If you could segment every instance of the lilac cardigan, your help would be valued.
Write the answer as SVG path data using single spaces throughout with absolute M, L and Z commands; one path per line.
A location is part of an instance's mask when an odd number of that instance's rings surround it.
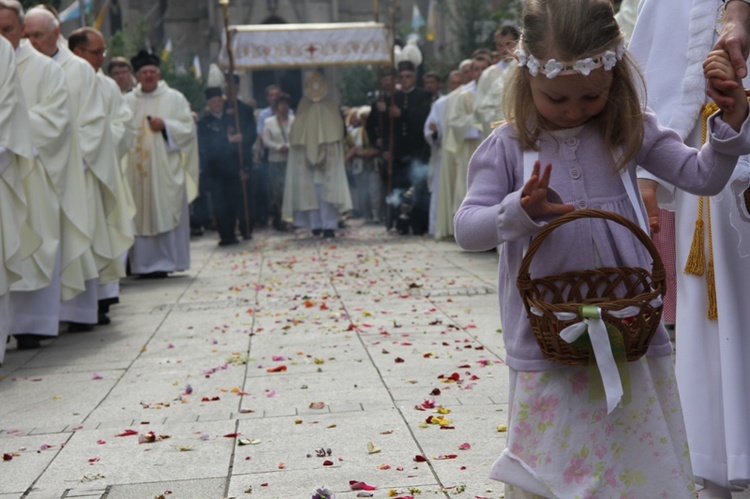
M 523 152 L 512 128 L 505 125 L 496 129 L 480 146 L 470 160 L 468 172 L 468 193 L 454 219 L 456 240 L 464 250 L 485 251 L 499 245 L 499 281 L 498 290 L 507 364 L 517 371 L 532 371 L 562 367 L 544 360 L 533 336 L 523 304 L 515 284 L 525 245 L 546 224 L 546 220 L 532 220 L 520 206 L 520 193 L 524 183 Z M 628 167 L 631 181 L 636 185 L 636 164 L 660 178 L 692 194 L 711 195 L 719 193 L 732 174 L 738 156 L 750 153 L 750 125 L 746 119 L 739 134 L 714 114 L 709 121 L 710 137 L 701 151 L 686 146 L 675 132 L 659 125 L 654 114 L 648 111 L 644 117 L 645 139 L 637 157 Z M 542 165 L 552 164 L 550 197 L 580 209 L 591 208 L 613 211 L 637 222 L 636 213 L 628 197 L 620 175 L 615 170 L 612 154 L 604 145 L 595 126 L 586 125 L 557 134 L 541 133 L 539 158 Z M 626 228 L 602 220 L 586 219 L 561 226 L 550 235 L 535 256 L 530 269 L 531 276 L 544 276 L 600 266 L 636 266 L 651 269 L 651 259 L 646 250 Z M 649 348 L 648 355 L 669 355 L 672 349 L 666 332 L 661 325 Z

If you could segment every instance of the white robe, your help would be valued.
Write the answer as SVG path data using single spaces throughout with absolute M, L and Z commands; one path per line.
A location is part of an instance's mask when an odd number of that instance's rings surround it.
M 38 249 L 42 242 L 41 237 L 32 231 L 27 224 L 27 211 L 23 180 L 34 167 L 33 156 L 33 147 L 30 136 L 28 115 L 16 73 L 14 50 L 8 41 L 0 36 L 0 364 L 4 359 L 6 340 L 9 331 L 8 298 L 11 284 L 22 278 L 22 261 Z
M 474 112 L 475 118 L 482 126 L 482 130 L 483 138 L 488 137 L 493 128 L 492 124 L 504 120 L 503 103 L 503 99 L 508 79 L 513 73 L 517 65 L 515 59 L 508 61 L 502 61 L 496 65 L 489 68 L 484 71 L 477 85 L 477 91 L 475 95 Z
M 124 97 L 115 81 L 100 70 L 97 74 L 98 80 L 109 122 L 114 150 L 116 168 L 122 190 L 117 199 L 121 211 L 130 221 L 131 232 L 129 236 L 133 237 L 132 220 L 136 214 L 135 206 L 129 184 L 124 176 L 123 165 L 124 157 L 132 147 L 135 132 L 132 126 L 132 111 L 125 101 Z M 118 298 L 119 294 L 119 279 L 115 279 L 109 282 L 100 284 L 98 292 L 98 300 Z M 124 269 L 126 260 L 125 251 L 121 256 L 119 265 Z
M 139 86 L 125 97 L 133 116 L 133 128 L 137 131 L 134 145 L 128 156 L 127 176 L 134 199 L 137 211 L 135 218 L 135 243 L 129 254 L 131 270 L 134 274 L 187 270 L 189 266 L 189 225 L 187 204 L 197 197 L 198 172 L 197 141 L 195 127 L 189 104 L 183 95 L 162 81 L 152 93 L 144 93 Z M 147 120 L 148 116 L 161 118 L 166 124 L 166 141 L 161 133 L 155 133 L 150 130 Z
M 282 219 L 292 221 L 299 226 L 334 229 L 330 226 L 320 227 L 320 222 L 330 222 L 340 214 L 352 209 L 351 196 L 345 170 L 343 148 L 343 123 L 336 107 L 329 98 L 317 103 L 304 97 L 298 108 L 296 117 L 290 129 L 290 140 L 291 148 L 288 156 L 282 208 Z M 312 218 L 299 212 L 320 212 Z M 319 215 L 323 220 L 314 217 Z
M 698 481 L 705 479 L 725 487 L 731 485 L 746 486 L 750 477 L 750 426 L 747 421 L 750 410 L 750 344 L 747 340 L 750 310 L 746 303 L 750 292 L 750 260 L 742 257 L 750 254 L 750 223 L 741 219 L 737 194 L 750 186 L 750 168 L 746 158 L 741 158 L 729 183 L 719 195 L 710 198 L 718 312 L 718 320 L 707 319 L 706 276 L 687 275 L 683 271 L 692 239 L 697 215 L 698 197 L 674 190 L 672 186 L 662 183 L 658 193 L 660 200 L 675 211 L 677 276 L 676 371 L 685 420 L 693 471 Z M 674 129 L 689 143 L 696 145 L 700 140 L 699 108 L 707 100 L 701 64 L 715 42 L 721 0 L 692 0 L 692 9 L 686 9 L 682 0 L 643 0 L 629 48 L 644 68 L 650 106 L 657 114 L 661 123 Z
M 126 275 L 120 257 L 132 245 L 133 239 L 132 223 L 124 203 L 125 193 L 121 171 L 115 157 L 110 127 L 100 82 L 89 63 L 75 55 L 65 47 L 61 47 L 55 58 L 66 74 L 71 105 L 83 162 L 90 214 L 93 219 L 92 253 L 96 263 L 97 275 L 101 282 L 108 282 Z
M 426 119 L 423 131 L 425 138 L 431 150 L 428 174 L 428 187 L 430 191 L 430 202 L 428 232 L 430 235 L 434 235 L 436 230 L 437 218 L 438 200 L 440 185 L 440 169 L 442 154 L 443 126 L 443 122 L 448 96 L 444 95 L 434 101 L 427 119 Z M 435 137 L 429 127 L 430 123 L 434 123 L 436 127 L 436 134 Z
M 48 221 L 44 237 L 54 237 L 54 230 L 59 230 L 59 244 L 60 262 L 57 272 L 60 276 L 52 276 L 53 280 L 59 278 L 62 296 L 70 298 L 83 291 L 85 278 L 82 263 L 85 253 L 90 252 L 91 234 L 88 230 L 88 214 L 82 168 L 79 161 L 73 160 L 77 146 L 75 142 L 65 73 L 55 61 L 37 52 L 27 40 L 22 40 L 17 52 L 17 68 L 31 122 L 31 134 L 35 149 L 37 163 L 41 164 L 54 190 L 55 196 L 50 196 L 45 200 L 51 207 L 59 203 L 59 219 Z M 31 291 L 36 286 L 29 286 L 27 282 L 14 284 L 14 291 Z M 35 310 L 52 312 L 55 308 L 43 301 Z
M 30 118 L 30 135 L 34 144 L 39 143 L 36 153 L 34 172 L 23 181 L 29 210 L 29 224 L 43 239 L 39 249 L 22 263 L 23 279 L 12 286 L 9 301 L 10 334 L 32 333 L 47 336 L 57 336 L 60 303 L 61 209 L 53 178 L 46 167 L 45 160 L 49 154 L 49 133 L 67 135 L 61 131 L 63 124 L 68 122 L 57 114 L 58 106 L 66 110 L 66 88 L 62 71 L 52 60 L 38 53 L 27 43 L 21 43 L 16 51 L 18 72 Z M 52 107 L 51 113 L 39 116 L 45 107 Z M 44 96 L 44 101 L 38 102 L 40 96 Z M 36 71 L 28 68 L 37 67 Z M 67 168 L 67 162 L 62 168 Z
M 435 238 L 439 240 L 454 235 L 453 218 L 466 194 L 467 188 L 467 171 L 469 159 L 480 143 L 481 133 L 475 125 L 475 120 L 473 115 L 474 95 L 476 91 L 476 82 L 472 81 L 450 93 L 443 120 L 444 136 L 440 172 L 440 182 L 435 233 Z

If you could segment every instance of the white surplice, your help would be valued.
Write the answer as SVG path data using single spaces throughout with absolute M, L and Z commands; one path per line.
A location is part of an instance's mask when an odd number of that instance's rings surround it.
M 132 126 L 132 111 L 125 101 L 124 97 L 115 81 L 103 73 L 100 69 L 97 73 L 98 80 L 109 122 L 115 158 L 116 170 L 119 177 L 119 183 L 121 191 L 117 199 L 122 215 L 130 219 L 131 232 L 129 236 L 133 237 L 132 220 L 136 214 L 135 206 L 129 184 L 124 176 L 123 165 L 125 155 L 132 147 L 135 132 Z M 119 297 L 119 279 L 114 279 L 110 281 L 100 284 L 98 292 L 98 300 L 111 299 Z M 126 256 L 127 250 L 119 258 L 120 262 L 112 264 L 116 268 L 125 268 Z
M 22 278 L 22 261 L 36 251 L 42 243 L 42 238 L 31 230 L 27 222 L 27 208 L 23 180 L 35 166 L 33 160 L 33 147 L 29 131 L 29 119 L 16 71 L 14 49 L 5 38 L 0 37 L 0 364 L 4 360 L 6 340 L 9 331 L 8 298 L 11 285 Z
M 476 81 L 472 81 L 454 91 L 449 94 L 443 121 L 444 136 L 440 170 L 439 191 L 435 236 L 437 240 L 454 235 L 453 218 L 466 194 L 467 188 L 467 171 L 469 159 L 478 146 L 481 140 L 481 133 L 474 117 L 474 97 L 476 90 Z
M 431 236 L 435 234 L 437 221 L 438 200 L 440 185 L 440 169 L 442 154 L 443 126 L 443 121 L 448 95 L 443 95 L 433 102 L 430 112 L 425 122 L 423 130 L 424 135 L 427 142 L 430 147 L 430 157 L 428 175 L 428 185 L 430 192 L 430 202 L 428 232 Z M 431 123 L 435 124 L 436 130 L 434 135 L 430 128 Z
M 658 194 L 663 206 L 675 210 L 677 278 L 676 371 L 687 431 L 693 471 L 698 481 L 708 480 L 726 488 L 730 486 L 747 486 L 750 475 L 750 426 L 747 421 L 750 404 L 750 342 L 746 340 L 750 319 L 750 307 L 746 306 L 750 285 L 750 223 L 743 218 L 741 194 L 750 184 L 750 166 L 746 157 L 740 159 L 728 184 L 720 194 L 710 198 L 711 215 L 710 236 L 707 222 L 705 248 L 708 248 L 708 237 L 712 237 L 719 320 L 707 319 L 707 289 L 705 276 L 686 275 L 683 271 L 691 244 L 698 211 L 698 197 L 676 190 L 662 182 Z M 701 138 L 700 109 L 707 100 L 702 65 L 722 27 L 717 23 L 722 4 L 721 0 L 692 0 L 685 9 L 685 2 L 676 0 L 643 0 L 629 48 L 642 65 L 647 84 L 649 105 L 657 114 L 661 123 L 674 129 L 690 144 L 697 146 Z
M 93 219 L 93 229 L 92 250 L 100 282 L 109 282 L 125 275 L 120 256 L 132 246 L 133 238 L 132 222 L 125 204 L 125 192 L 121 171 L 115 157 L 113 141 L 100 81 L 89 63 L 75 55 L 65 47 L 60 47 L 56 59 L 65 72 L 73 115 L 79 142 L 89 203 L 89 212 Z
M 76 161 L 77 147 L 74 134 L 66 80 L 63 70 L 51 59 L 37 52 L 28 41 L 22 40 L 17 53 L 18 71 L 30 117 L 32 138 L 36 152 L 36 162 L 41 163 L 51 182 L 60 204 L 59 228 L 60 232 L 60 267 L 62 296 L 70 298 L 83 291 L 85 277 L 83 272 L 82 257 L 86 252 L 90 252 L 91 234 L 88 230 L 88 217 L 83 176 L 80 160 Z M 55 227 L 55 221 L 50 221 L 50 227 Z
M 504 120 L 504 115 L 502 107 L 503 101 L 503 97 L 506 86 L 507 79 L 513 72 L 517 65 L 515 59 L 504 60 L 484 70 L 477 84 L 477 90 L 475 94 L 474 107 L 474 112 L 475 118 L 481 125 L 483 138 L 486 138 L 492 132 L 492 123 Z
M 187 205 L 197 196 L 198 174 L 197 140 L 194 122 L 188 102 L 182 94 L 160 81 L 154 92 L 144 93 L 139 86 L 124 97 L 133 115 L 132 127 L 136 130 L 134 145 L 128 156 L 127 176 L 136 206 L 135 227 L 135 242 L 129 254 L 131 270 L 134 274 L 145 274 L 153 272 L 171 272 L 189 269 L 189 219 Z M 151 131 L 147 120 L 148 116 L 163 119 L 166 127 L 164 134 Z
M 69 124 L 69 114 L 67 110 L 67 92 L 62 71 L 55 62 L 35 51 L 28 42 L 23 41 L 16 50 L 19 81 L 24 89 L 24 96 L 30 119 L 30 135 L 35 146 L 35 168 L 33 173 L 23 181 L 29 210 L 29 223 L 42 237 L 42 244 L 36 252 L 23 262 L 23 279 L 13 285 L 9 299 L 10 335 L 29 333 L 47 336 L 56 336 L 58 332 L 60 297 L 61 226 L 66 229 L 69 224 L 63 222 L 60 200 L 54 184 L 69 166 L 67 161 L 55 163 L 54 158 L 47 163 L 50 155 L 50 142 L 58 143 L 68 136 L 63 130 Z M 68 147 L 62 147 L 64 155 Z M 47 164 L 56 165 L 48 169 Z

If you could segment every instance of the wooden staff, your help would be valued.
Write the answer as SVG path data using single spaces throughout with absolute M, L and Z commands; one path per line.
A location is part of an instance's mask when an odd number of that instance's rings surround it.
M 234 78 L 235 64 L 233 51 L 232 47 L 231 32 L 229 28 L 229 18 L 228 14 L 229 0 L 218 0 L 221 6 L 223 11 L 224 24 L 225 28 L 226 46 L 229 70 L 229 76 L 227 84 L 231 94 L 231 100 L 233 107 L 235 118 L 235 124 L 237 133 L 242 133 L 240 121 L 238 98 L 238 92 L 236 87 Z M 242 140 L 237 143 L 239 156 L 239 177 L 240 177 L 245 218 L 245 234 L 251 234 L 251 230 L 252 224 L 247 189 L 247 177 L 243 175 L 242 168 L 244 163 L 243 144 L 244 136 Z
M 393 87 L 390 92 L 390 104 L 388 108 L 389 128 L 389 144 L 388 146 L 389 154 L 387 166 L 388 184 L 388 196 L 392 195 L 393 185 L 393 163 L 394 141 L 394 119 L 391 113 L 391 109 L 395 104 L 396 78 L 394 75 Z M 394 0 L 391 0 L 390 5 L 391 42 L 390 53 L 390 65 L 392 72 L 394 69 L 394 53 L 396 33 Z M 399 204 L 392 211 L 390 204 L 386 202 L 386 227 L 390 230 L 391 224 L 395 222 L 392 218 L 394 211 L 397 220 L 398 216 Z

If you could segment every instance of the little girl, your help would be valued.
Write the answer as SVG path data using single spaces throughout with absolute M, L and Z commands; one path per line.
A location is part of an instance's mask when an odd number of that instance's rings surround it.
M 505 113 L 509 123 L 495 129 L 476 151 L 469 164 L 468 193 L 455 217 L 455 237 L 463 249 L 482 252 L 501 244 L 498 289 L 510 381 L 508 445 L 492 468 L 491 477 L 507 484 L 506 497 L 631 497 L 636 498 L 693 497 L 693 483 L 669 340 L 663 325 L 658 329 L 644 358 L 628 363 L 624 397 L 610 405 L 595 387 L 601 383 L 597 369 L 556 364 L 543 360 L 515 283 L 527 243 L 550 219 L 575 209 L 594 208 L 618 213 L 647 229 L 645 213 L 637 195 L 636 164 L 686 191 L 706 195 L 718 193 L 730 177 L 739 156 L 750 152 L 747 104 L 741 86 L 732 96 L 735 102 L 731 110 L 711 116 L 708 139 L 701 151 L 685 146 L 677 134 L 660 126 L 653 114 L 641 104 L 634 76 L 639 74 L 623 45 L 623 40 L 609 0 L 527 0 L 517 68 L 506 94 Z M 598 219 L 585 219 L 556 228 L 535 255 L 530 274 L 539 277 L 604 266 L 651 267 L 650 255 L 627 229 Z M 738 81 L 723 52 L 711 52 L 704 67 L 707 77 Z

